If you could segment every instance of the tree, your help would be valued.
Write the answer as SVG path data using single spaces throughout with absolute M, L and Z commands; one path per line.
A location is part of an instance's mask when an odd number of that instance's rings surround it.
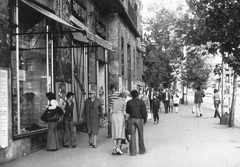
M 208 59 L 208 58 L 206 55 L 204 48 L 201 46 L 188 46 L 187 49 L 187 56 L 186 61 L 183 62 L 182 74 L 181 79 L 185 82 L 188 87 L 196 88 L 196 87 L 200 86 L 204 88 L 208 88 L 207 87 L 209 76 L 212 71 L 212 67 L 210 64 L 206 63 Z
M 145 63 L 148 69 L 145 73 L 146 83 L 152 83 L 154 87 L 162 83 L 166 85 L 170 84 L 172 81 L 176 86 L 177 79 L 180 73 L 182 75 L 181 80 L 189 85 L 206 85 L 211 69 L 209 65 L 205 63 L 205 58 L 202 57 L 208 54 L 204 46 L 198 47 L 189 44 L 188 49 L 189 47 L 188 53 L 186 57 L 184 57 L 183 52 L 183 46 L 186 45 L 186 34 L 190 31 L 192 26 L 195 22 L 188 13 L 184 10 L 182 5 L 180 4 L 177 9 L 177 11 L 171 11 L 161 6 L 159 7 L 155 6 L 150 9 L 155 12 L 154 16 L 149 18 L 146 22 L 146 27 L 147 32 L 144 37 L 147 44 L 147 50 L 154 51 L 154 53 L 157 57 L 157 59 L 151 63 Z M 156 44 L 157 47 L 153 47 L 153 43 Z
M 156 61 L 149 63 L 145 60 L 145 64 L 149 69 L 144 73 L 146 82 L 155 87 L 157 87 L 161 84 L 168 85 L 176 80 L 175 74 L 179 71 L 180 67 L 180 63 L 183 58 L 183 54 L 182 49 L 183 47 L 181 38 L 179 38 L 175 32 L 176 23 L 178 19 L 176 13 L 172 12 L 173 11 L 168 10 L 162 6 L 158 8 L 150 8 L 154 10 L 155 14 L 154 16 L 148 19 L 145 23 L 147 32 L 144 36 L 145 43 L 147 43 L 147 50 L 153 50 L 155 55 L 157 56 Z M 156 47 L 152 47 L 154 43 Z
M 211 46 L 209 48 L 209 52 L 214 53 L 220 52 L 223 57 L 223 61 L 229 65 L 234 71 L 233 78 L 233 88 L 232 103 L 230 114 L 230 121 L 229 125 L 230 127 L 234 126 L 234 119 L 236 98 L 235 94 L 236 88 L 236 78 L 240 73 L 239 64 L 240 66 L 240 31 L 239 27 L 240 21 L 240 2 L 236 0 L 186 0 L 189 6 L 192 10 L 194 15 L 197 20 L 196 24 L 192 27 L 187 36 L 188 42 L 190 42 L 198 45 L 202 44 L 206 44 L 207 42 L 211 42 Z

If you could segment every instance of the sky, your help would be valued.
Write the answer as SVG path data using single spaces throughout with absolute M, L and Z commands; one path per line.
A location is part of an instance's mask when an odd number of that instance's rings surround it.
M 142 1 L 143 9 L 142 14 L 144 18 L 145 16 L 149 15 L 149 13 L 147 9 L 149 5 L 155 3 L 159 4 L 163 4 L 165 6 L 170 9 L 173 9 L 174 10 L 177 6 L 178 3 L 185 3 L 185 0 L 140 0 Z

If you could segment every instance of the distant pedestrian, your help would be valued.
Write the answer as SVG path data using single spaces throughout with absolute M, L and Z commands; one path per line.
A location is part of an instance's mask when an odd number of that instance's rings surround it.
M 91 90 L 89 93 L 90 97 L 91 98 L 86 99 L 85 102 L 83 110 L 83 116 L 82 116 L 85 120 L 87 124 L 87 131 L 89 138 L 89 145 L 94 147 L 95 149 L 97 146 L 97 142 L 96 144 L 97 138 L 97 136 L 99 132 L 100 117 L 103 118 L 103 114 L 101 101 L 100 100 L 96 98 L 96 91 Z
M 121 149 L 120 150 L 122 140 L 125 139 L 125 117 L 126 103 L 124 97 L 123 99 L 124 95 L 123 93 L 119 94 L 119 98 L 118 99 L 114 99 L 113 101 L 111 113 L 112 121 L 111 123 L 112 127 L 112 132 L 113 146 L 113 150 L 112 154 L 115 155 L 122 155 L 123 153 Z
M 143 96 L 142 94 L 141 100 L 143 100 L 145 104 L 148 115 L 151 116 L 150 109 L 149 93 L 149 90 L 145 90 L 147 91 L 143 91 Z
M 170 95 L 169 108 L 169 112 L 173 112 L 174 102 L 173 103 L 174 91 L 172 90 L 169 91 Z
M 155 93 L 153 96 L 153 112 L 154 124 L 159 123 L 159 115 L 160 101 L 157 97 Z
M 64 114 L 63 118 L 64 128 L 64 142 L 63 147 L 64 147 L 68 148 L 70 144 L 68 143 L 71 142 L 71 145 L 74 149 L 76 146 L 76 135 L 74 129 L 73 119 L 73 115 L 74 103 L 73 104 L 74 93 L 72 92 L 68 92 L 66 96 L 67 100 L 65 101 L 64 110 L 65 111 Z
M 213 98 L 215 111 L 214 118 L 219 117 L 220 119 L 219 107 L 221 100 L 220 102 L 220 97 L 219 93 L 217 89 L 214 89 L 214 91 Z
M 59 120 L 55 120 L 57 121 L 48 122 L 48 126 L 47 143 L 47 151 L 57 151 L 55 150 L 59 149 L 59 143 L 58 138 L 57 127 Z M 58 105 L 58 103 L 55 96 L 52 92 L 48 92 L 46 95 L 46 96 L 48 99 L 48 105 L 46 107 L 49 111 L 56 112 L 56 109 Z
M 128 90 L 125 90 L 124 93 L 125 101 L 126 103 L 130 100 L 133 98 L 131 97 L 130 94 Z
M 200 86 L 199 87 L 198 85 L 197 90 L 194 95 L 194 101 L 196 113 L 196 116 L 199 117 L 199 116 L 202 117 L 203 111 L 202 113 L 202 108 L 201 104 L 203 103 L 203 97 L 205 97 L 205 95 Z
M 141 100 L 137 98 L 138 96 L 138 91 L 136 90 L 132 90 L 131 93 L 132 99 L 127 102 L 126 111 L 127 114 L 129 114 L 130 118 L 131 131 L 130 146 L 130 154 L 131 156 L 135 156 L 137 151 L 136 146 L 136 128 L 138 132 L 138 136 L 139 152 L 140 154 L 144 154 L 146 151 L 145 145 L 144 142 L 143 128 L 143 124 L 146 124 L 147 120 L 147 113 L 145 103 Z
M 179 104 L 180 102 L 180 98 L 178 93 L 176 90 L 176 92 L 173 96 L 173 105 L 175 109 L 175 112 L 178 113 Z
M 119 93 L 117 91 L 117 87 L 114 85 L 111 86 L 111 91 L 108 97 L 109 103 L 107 104 L 109 104 L 108 119 L 108 133 L 107 138 L 111 138 L 112 136 L 111 131 L 112 133 L 111 126 L 111 113 L 113 101 L 114 99 L 118 99 Z
M 170 97 L 171 99 L 170 93 L 168 88 L 166 88 L 163 94 L 163 97 L 162 97 L 164 105 L 165 111 L 165 113 L 168 113 L 170 110 Z

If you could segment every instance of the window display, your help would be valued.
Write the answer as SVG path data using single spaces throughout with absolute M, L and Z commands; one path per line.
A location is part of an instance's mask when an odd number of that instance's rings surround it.
M 13 134 L 16 135 L 29 133 L 47 128 L 47 124 L 39 119 L 44 111 L 47 104 L 46 92 L 51 91 L 51 82 L 52 66 L 51 62 L 53 56 L 51 54 L 51 48 L 49 43 L 47 50 L 47 43 L 46 23 L 46 19 L 43 17 L 39 17 L 36 19 L 29 17 L 28 18 L 24 17 L 28 13 L 30 9 L 24 11 L 24 7 L 21 7 L 19 13 L 19 30 L 18 41 L 17 36 L 13 36 L 11 45 L 13 49 L 11 52 L 12 83 L 12 93 L 13 123 L 14 123 L 13 130 Z M 31 14 L 33 15 L 37 12 L 30 10 L 34 13 Z

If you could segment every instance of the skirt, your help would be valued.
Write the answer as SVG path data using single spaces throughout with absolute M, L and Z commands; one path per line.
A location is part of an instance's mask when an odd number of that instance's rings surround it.
M 112 138 L 115 139 L 125 139 L 125 121 L 124 114 L 120 112 L 118 113 L 112 113 L 112 124 L 111 122 L 112 130 Z

